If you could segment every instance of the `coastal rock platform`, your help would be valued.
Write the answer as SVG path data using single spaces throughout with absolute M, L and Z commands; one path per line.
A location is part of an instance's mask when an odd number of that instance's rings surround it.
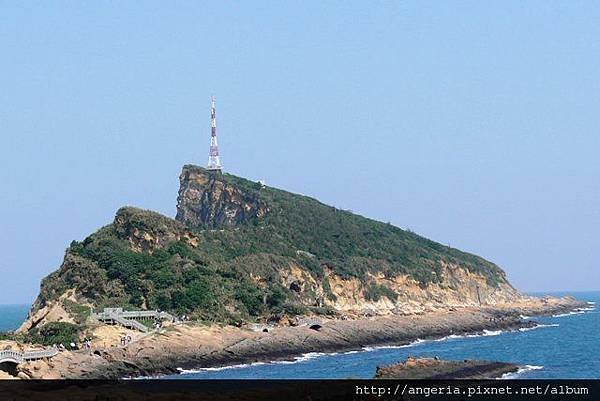
M 177 373 L 181 369 L 193 369 L 223 366 L 262 361 L 289 360 L 308 352 L 331 352 L 349 350 L 359 350 L 367 346 L 408 344 L 418 339 L 434 339 L 454 334 L 481 333 L 487 330 L 511 330 L 535 326 L 535 321 L 521 319 L 522 315 L 534 316 L 567 312 L 587 305 L 569 297 L 561 298 L 534 298 L 528 304 L 509 305 L 505 307 L 455 308 L 405 316 L 381 316 L 352 320 L 324 320 L 319 330 L 314 330 L 307 326 L 276 327 L 266 333 L 230 326 L 187 324 L 169 327 L 160 332 L 145 336 L 124 347 L 113 344 L 103 346 L 99 343 L 90 350 L 64 351 L 50 360 L 19 365 L 20 377 L 35 378 L 116 378 L 142 376 L 153 376 Z

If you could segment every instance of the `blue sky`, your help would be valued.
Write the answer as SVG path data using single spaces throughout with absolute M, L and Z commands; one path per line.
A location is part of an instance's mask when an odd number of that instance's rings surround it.
M 112 221 L 116 209 L 132 204 L 174 216 L 180 168 L 184 163 L 206 164 L 209 140 L 209 95 L 216 95 L 222 161 L 227 171 L 292 191 L 314 196 L 327 203 L 406 228 L 443 243 L 482 255 L 503 267 L 517 288 L 528 291 L 600 289 L 600 211 L 599 113 L 600 107 L 600 7 L 593 2 L 516 1 L 490 2 L 471 1 L 349 2 L 186 2 L 0 2 L 0 183 L 0 272 L 3 282 L 0 303 L 29 302 L 36 296 L 40 279 L 59 266 L 66 246 Z

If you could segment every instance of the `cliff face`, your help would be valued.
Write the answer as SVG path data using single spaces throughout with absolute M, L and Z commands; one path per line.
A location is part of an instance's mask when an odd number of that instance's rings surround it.
M 262 217 L 268 212 L 268 208 L 259 199 L 258 195 L 241 189 L 225 181 L 220 172 L 210 171 L 191 165 L 185 165 L 180 176 L 180 187 L 177 202 L 177 220 L 190 227 L 201 229 L 209 229 L 233 227 L 243 222 Z
M 249 320 L 285 322 L 297 315 L 318 314 L 358 316 L 395 313 L 406 314 L 455 306 L 495 305 L 514 302 L 523 298 L 507 281 L 504 273 L 498 266 L 477 256 L 448 247 L 390 225 L 368 219 L 321 203 L 314 199 L 268 187 L 232 175 L 211 172 L 197 166 L 186 166 L 181 171 L 176 220 L 150 211 L 127 207 L 119 210 L 113 222 L 80 242 L 74 241 L 68 249 L 61 268 L 43 280 L 40 294 L 24 327 L 30 328 L 52 320 L 76 321 L 82 307 L 157 308 L 209 321 L 236 323 Z

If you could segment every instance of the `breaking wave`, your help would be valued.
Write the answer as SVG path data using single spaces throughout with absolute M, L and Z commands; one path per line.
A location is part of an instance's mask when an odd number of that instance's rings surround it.
M 189 369 L 177 368 L 180 374 L 190 374 L 211 371 L 219 371 L 231 369 L 236 369 L 262 365 L 266 364 L 266 362 L 253 362 L 255 363 L 242 364 L 232 365 L 220 367 L 211 367 L 195 369 Z
M 416 340 L 407 344 L 399 345 L 391 345 L 371 346 L 363 347 L 362 350 L 364 352 L 369 352 L 377 350 L 388 349 L 398 349 L 410 347 L 414 346 L 419 344 L 429 342 L 426 340 L 420 339 L 416 339 Z
M 541 328 L 555 327 L 559 327 L 559 324 L 553 323 L 555 324 L 538 324 L 534 326 L 530 327 L 525 327 L 517 329 L 522 332 L 529 331 Z
M 595 304 L 595 302 L 591 301 L 586 302 L 590 306 L 581 308 L 577 308 L 573 311 L 566 313 L 558 314 L 551 316 L 554 317 L 563 317 L 580 314 L 583 314 L 587 312 L 593 311 L 596 309 Z
M 309 352 L 293 358 L 292 360 L 280 360 L 265 362 L 255 362 L 244 364 L 231 365 L 219 367 L 212 367 L 193 369 L 176 368 L 180 374 L 190 374 L 203 372 L 218 371 L 251 367 L 269 364 L 291 364 L 303 362 L 324 356 L 334 356 L 340 354 L 337 352 L 332 352 L 328 353 L 320 352 Z M 341 353 L 344 354 L 349 354 L 361 352 L 357 350 Z
M 526 365 L 522 367 L 521 367 L 515 372 L 506 373 L 502 375 L 499 379 L 513 379 L 517 378 L 524 373 L 530 371 L 543 369 L 543 366 L 533 365 Z

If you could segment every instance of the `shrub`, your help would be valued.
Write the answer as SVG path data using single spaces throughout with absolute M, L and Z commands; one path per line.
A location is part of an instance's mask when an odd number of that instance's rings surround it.
M 267 306 L 274 308 L 279 308 L 286 301 L 287 297 L 285 290 L 278 286 L 275 286 L 267 297 L 266 302 Z
M 378 301 L 384 296 L 393 301 L 397 300 L 398 294 L 388 287 L 384 285 L 379 285 L 374 283 L 370 283 L 364 290 L 363 293 L 366 300 L 373 301 Z
M 239 287 L 235 297 L 246 309 L 249 315 L 254 316 L 259 315 L 263 309 L 262 295 L 258 288 L 248 285 L 244 285 Z
M 24 335 L 23 340 L 27 342 L 36 343 L 46 345 L 62 344 L 68 348 L 70 343 L 78 343 L 80 331 L 80 327 L 81 326 L 65 322 L 51 322 L 39 328 L 35 328 Z

